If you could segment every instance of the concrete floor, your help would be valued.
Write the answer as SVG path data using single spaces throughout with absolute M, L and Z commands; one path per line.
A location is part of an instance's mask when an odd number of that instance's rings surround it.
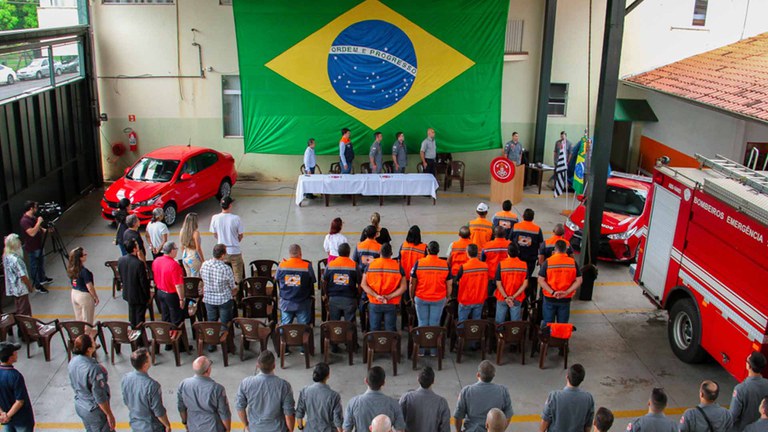
M 654 310 L 628 276 L 627 265 L 601 264 L 593 301 L 573 301 L 571 321 L 579 328 L 572 340 L 570 363 L 583 363 L 588 373 L 582 387 L 594 394 L 597 405 L 611 408 L 617 416 L 615 430 L 621 430 L 631 418 L 644 413 L 651 388 L 664 386 L 669 396 L 668 414 L 676 420 L 685 408 L 698 403 L 698 384 L 704 379 L 714 379 L 721 384 L 721 402 L 728 405 L 735 380 L 716 364 L 690 365 L 681 362 L 671 353 L 666 336 L 666 313 Z M 298 207 L 294 204 L 292 184 L 239 182 L 234 188 L 235 212 L 243 218 L 246 234 L 242 244 L 245 261 L 261 258 L 277 260 L 286 256 L 289 244 L 300 243 L 306 258 L 315 261 L 324 257 L 322 243 L 331 219 L 338 216 L 345 220 L 344 232 L 353 244 L 373 211 L 381 213 L 383 226 L 389 229 L 397 249 L 412 223 L 421 226 L 424 241 L 437 240 L 445 251 L 461 225 L 473 218 L 477 202 L 487 201 L 488 184 L 468 185 L 462 194 L 455 185 L 448 193 L 440 193 L 435 207 L 428 198 L 414 198 L 411 206 L 405 206 L 401 199 L 389 197 L 381 208 L 375 198 L 362 198 L 354 208 L 348 199 L 335 198 L 327 209 L 319 199 Z M 102 263 L 120 254 L 112 242 L 115 233 L 99 216 L 100 191 L 96 190 L 67 212 L 58 225 L 68 249 L 83 245 L 89 252 L 88 266 L 94 273 L 101 301 L 97 308 L 97 319 L 127 319 L 127 307 L 123 299 L 111 299 L 111 273 Z M 34 346 L 31 360 L 22 351 L 17 368 L 25 375 L 40 430 L 61 430 L 82 429 L 73 407 L 73 394 L 69 385 L 65 350 L 60 340 L 54 340 L 52 362 L 45 363 L 42 351 Z M 543 371 L 532 361 L 522 367 L 517 354 L 497 370 L 496 382 L 509 386 L 515 414 L 511 430 L 536 431 L 547 392 L 563 387 L 566 375 L 556 355 L 552 355 Z M 47 274 L 55 279 L 49 295 L 33 294 L 31 300 L 34 315 L 43 319 L 74 319 L 64 268 L 58 257 L 51 254 L 46 262 Z M 149 373 L 162 384 L 165 404 L 176 429 L 183 429 L 175 405 L 176 388 L 180 380 L 191 375 L 192 356 L 182 355 L 182 367 L 174 367 L 173 356 L 163 351 Z M 454 408 L 460 388 L 474 382 L 479 353 L 467 353 L 462 364 L 456 364 L 453 352 L 446 357 L 434 387 Z M 364 391 L 365 368 L 358 354 L 354 366 L 347 366 L 345 356 L 334 355 L 330 385 L 341 393 L 344 405 L 353 396 Z M 536 220 L 547 232 L 556 222 L 561 222 L 565 199 L 554 199 L 546 188 L 539 196 L 533 186 L 527 188 L 524 201 L 516 206 L 519 214 L 527 206 L 537 211 Z M 225 385 L 232 405 L 240 381 L 255 370 L 255 353 L 249 353 L 244 363 L 230 355 L 230 366 L 224 369 L 219 351 L 211 356 L 214 361 L 213 378 Z M 102 358 L 111 378 L 112 404 L 120 430 L 129 430 L 127 411 L 120 397 L 120 378 L 131 368 L 124 350 L 114 366 Z M 417 386 L 417 374 L 406 361 L 400 364 L 398 377 L 391 376 L 391 362 L 384 358 L 375 361 L 389 373 L 384 391 L 395 398 Z M 311 381 L 311 371 L 304 369 L 302 356 L 292 355 L 277 373 L 292 383 L 295 394 Z M 213 198 L 193 208 L 200 216 L 205 252 L 211 249 L 215 241 L 207 231 L 211 216 L 219 210 Z M 179 223 L 170 229 L 174 240 L 178 240 Z M 323 359 L 318 355 L 311 359 L 313 364 Z M 499 206 L 491 205 L 492 214 Z

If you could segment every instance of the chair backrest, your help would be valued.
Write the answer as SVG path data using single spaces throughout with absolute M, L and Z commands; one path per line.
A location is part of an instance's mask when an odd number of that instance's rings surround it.
M 339 162 L 334 162 L 330 164 L 329 171 L 330 174 L 340 174 L 341 172 L 341 166 Z
M 121 278 L 120 277 L 117 265 L 119 263 L 115 260 L 110 260 L 112 261 L 105 261 L 104 265 L 112 270 L 113 274 L 113 278 L 118 280 Z
M 305 164 L 302 164 L 300 167 L 300 174 L 305 174 Z
M 240 328 L 243 335 L 248 339 L 260 339 L 267 336 L 271 331 L 270 323 L 265 323 L 257 319 L 238 317 L 233 320 L 234 324 Z
M 4 327 L 8 327 L 13 325 L 17 322 L 16 321 L 13 313 L 8 313 L 0 315 L 0 328 Z
M 452 161 L 451 164 L 451 176 L 455 178 L 463 178 L 464 176 L 465 170 L 465 166 L 464 162 L 460 161 Z
M 457 323 L 456 329 L 458 334 L 465 339 L 470 340 L 480 340 L 486 337 L 489 327 L 489 322 L 486 320 L 465 320 Z
M 200 288 L 199 288 L 202 283 L 202 279 L 198 277 L 183 277 L 184 291 L 184 296 L 187 298 L 196 298 L 200 297 Z
M 390 160 L 391 161 L 387 161 L 383 162 L 383 171 L 386 173 L 393 173 L 394 171 L 394 162 Z
M 164 344 L 168 344 L 173 342 L 172 332 L 179 331 L 177 327 L 171 323 L 162 321 L 151 321 L 146 323 L 145 321 L 144 326 L 149 329 L 153 339 L 159 343 Z
M 277 268 L 279 264 L 276 261 L 263 259 L 264 260 L 255 260 L 250 262 L 249 265 L 251 276 L 267 277 L 272 278 L 272 270 Z
M 300 346 L 312 336 L 312 330 L 309 325 L 301 324 L 285 324 L 277 327 L 277 331 L 282 341 L 284 341 L 287 346 Z
M 192 324 L 196 334 L 196 339 L 205 343 L 214 345 L 220 343 L 222 335 L 226 328 L 221 322 L 215 321 L 203 321 Z
M 435 162 L 438 164 L 449 164 L 452 160 L 452 154 L 450 153 L 436 153 L 436 157 Z
M 360 172 L 364 174 L 368 174 L 371 173 L 371 169 L 370 162 L 365 162 L 360 164 Z
M 81 335 L 87 333 L 91 329 L 95 328 L 95 326 L 83 321 L 63 321 L 59 323 L 60 328 L 63 329 L 66 334 L 68 339 L 72 341 Z
M 391 352 L 397 349 L 400 343 L 400 336 L 398 332 L 382 331 L 373 331 L 365 334 L 366 347 L 376 353 L 387 352 Z
M 20 329 L 23 334 L 29 338 L 35 341 L 40 337 L 40 328 L 44 325 L 41 321 L 29 316 L 18 314 L 14 316 L 16 320 L 19 324 Z
M 241 303 L 243 311 L 243 317 L 248 318 L 255 318 L 274 319 L 276 310 L 275 311 L 276 304 L 275 299 L 270 296 L 250 296 L 242 299 Z
M 328 264 L 328 259 L 326 258 L 322 258 L 324 259 L 319 260 L 317 264 L 317 277 L 318 281 L 322 280 L 323 275 L 327 268 Z
M 247 297 L 256 296 L 264 296 L 277 297 L 277 292 L 274 280 L 270 277 L 255 276 L 257 277 L 250 277 L 246 278 L 241 281 L 241 289 L 243 296 Z
M 498 338 L 512 342 L 523 340 L 526 335 L 529 323 L 526 321 L 508 321 L 498 324 L 496 327 L 496 333 Z
M 131 335 L 135 335 L 136 330 L 132 329 L 129 322 L 121 321 L 105 321 L 105 322 L 100 323 L 110 331 L 112 338 L 112 340 L 118 343 L 125 344 L 129 343 L 136 338 Z
M 321 331 L 325 338 L 334 343 L 343 343 L 352 340 L 353 336 L 353 323 L 349 321 L 327 321 L 321 324 Z
M 423 326 L 421 327 L 416 327 L 411 330 L 411 334 L 415 343 L 417 343 L 420 347 L 431 348 L 439 347 L 444 339 L 446 331 L 444 327 L 436 326 Z

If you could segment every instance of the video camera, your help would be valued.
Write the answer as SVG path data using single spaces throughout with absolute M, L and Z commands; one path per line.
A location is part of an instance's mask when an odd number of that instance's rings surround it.
M 53 226 L 58 219 L 63 213 L 62 208 L 60 204 L 56 202 L 38 203 L 37 211 L 37 215 L 43 218 L 44 224 L 46 228 Z

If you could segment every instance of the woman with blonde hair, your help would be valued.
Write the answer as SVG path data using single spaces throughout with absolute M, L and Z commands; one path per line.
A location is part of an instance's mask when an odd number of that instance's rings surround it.
M 72 286 L 71 299 L 75 315 L 75 320 L 83 321 L 93 325 L 95 312 L 95 306 L 99 304 L 99 299 L 94 284 L 93 273 L 85 267 L 88 253 L 83 247 L 77 247 L 70 252 L 69 257 L 69 261 L 66 270 Z
M 23 259 L 22 245 L 18 235 L 12 233 L 4 238 L 4 247 L 3 260 L 6 295 L 15 298 L 16 314 L 32 316 L 31 306 L 29 302 L 29 292 L 32 288 L 32 284 L 27 271 L 26 265 Z
M 180 242 L 182 250 L 182 255 L 181 259 L 187 276 L 192 277 L 200 277 L 200 268 L 204 260 L 204 256 L 202 248 L 199 230 L 197 213 L 192 212 L 186 216 L 181 229 L 180 236 Z
M 372 226 L 376 227 L 376 235 L 375 239 L 379 244 L 390 243 L 392 240 L 388 230 L 380 226 L 381 217 L 378 212 L 371 213 L 370 221 Z M 361 242 L 365 240 L 365 236 L 364 231 L 361 235 Z

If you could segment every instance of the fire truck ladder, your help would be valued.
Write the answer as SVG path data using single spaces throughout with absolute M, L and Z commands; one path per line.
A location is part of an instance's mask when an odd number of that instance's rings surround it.
M 718 154 L 716 159 L 709 159 L 696 153 L 695 157 L 703 167 L 709 168 L 745 185 L 752 188 L 762 194 L 768 195 L 768 175 L 755 171 L 744 166 L 723 156 Z

